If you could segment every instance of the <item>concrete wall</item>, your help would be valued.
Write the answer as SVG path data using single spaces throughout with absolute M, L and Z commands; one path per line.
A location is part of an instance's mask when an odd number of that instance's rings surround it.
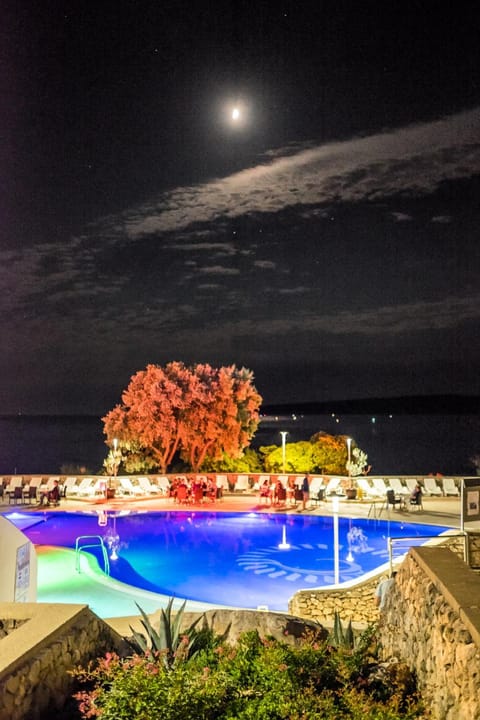
M 35 602 L 37 595 L 37 558 L 33 544 L 29 542 L 25 535 L 19 530 L 5 517 L 0 516 L 0 602 L 11 602 L 15 601 L 28 602 Z
M 478 720 L 480 716 L 480 575 L 471 570 L 451 551 L 435 547 L 412 548 L 397 574 L 394 583 L 387 596 L 379 630 L 384 659 L 395 657 L 405 661 L 415 671 L 419 688 L 434 720 Z
M 20 603 L 0 603 L 0 617 L 4 626 L 9 628 L 9 633 L 0 640 L 0 720 L 44 720 L 57 717 L 57 713 L 71 696 L 74 683 L 67 671 L 80 664 L 86 666 L 89 661 L 111 650 L 121 652 L 126 648 L 123 639 L 109 626 L 83 605 Z

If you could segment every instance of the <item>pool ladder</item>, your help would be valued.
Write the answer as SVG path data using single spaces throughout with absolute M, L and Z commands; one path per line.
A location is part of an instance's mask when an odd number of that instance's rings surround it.
M 75 543 L 75 563 L 76 571 L 80 573 L 80 553 L 88 548 L 100 547 L 101 548 L 104 565 L 104 571 L 106 575 L 110 575 L 110 568 L 108 555 L 102 536 L 98 535 L 83 535 L 77 537 Z M 89 541 L 84 544 L 83 541 Z

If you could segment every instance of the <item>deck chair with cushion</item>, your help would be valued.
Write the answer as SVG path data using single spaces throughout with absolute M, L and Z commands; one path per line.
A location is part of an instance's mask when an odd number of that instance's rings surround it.
M 409 495 L 411 491 L 404 485 L 402 483 L 399 478 L 390 478 L 389 481 L 390 488 L 393 489 L 396 495 Z
M 156 485 L 152 484 L 150 480 L 147 476 L 140 476 L 137 478 L 139 487 L 145 492 L 143 493 L 147 494 L 152 495 L 161 493 L 161 489 Z
M 119 488 L 121 493 L 125 495 L 135 496 L 144 495 L 146 494 L 142 488 L 138 485 L 134 485 L 129 477 L 119 477 Z
M 449 495 L 458 496 L 460 493 L 458 488 L 455 482 L 454 478 L 450 478 L 446 477 L 447 478 L 443 478 L 443 490 L 445 495 Z
M 247 475 L 237 475 L 237 478 L 235 482 L 234 489 L 237 492 L 245 492 L 249 490 L 249 476 Z
M 432 495 L 439 496 L 443 496 L 443 492 L 437 484 L 435 478 L 431 477 L 426 477 L 423 482 L 425 490 L 429 495 L 434 496 Z
M 327 484 L 325 489 L 325 493 L 327 496 L 332 495 L 336 495 L 343 494 L 341 487 L 341 477 L 331 477 Z
M 164 496 L 168 496 L 170 492 L 170 482 L 167 476 L 163 475 L 164 476 L 157 476 L 155 480 L 155 484 L 159 489 Z

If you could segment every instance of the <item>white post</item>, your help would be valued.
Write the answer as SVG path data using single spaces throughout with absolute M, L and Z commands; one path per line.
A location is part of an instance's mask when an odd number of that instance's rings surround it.
M 282 442 L 282 470 L 283 474 L 285 474 L 286 462 L 286 437 L 288 433 L 287 431 L 281 431 L 280 434 L 281 434 Z

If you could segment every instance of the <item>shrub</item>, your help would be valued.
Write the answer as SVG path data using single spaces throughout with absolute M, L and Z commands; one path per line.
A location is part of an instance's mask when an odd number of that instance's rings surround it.
M 84 718 L 100 717 L 104 720 L 145 720 L 151 718 L 162 720 L 342 720 L 401 720 L 424 717 L 414 695 L 406 698 L 399 683 L 392 682 L 393 674 L 379 674 L 373 684 L 360 670 L 370 658 L 370 651 L 360 657 L 360 648 L 370 646 L 371 642 L 357 644 L 354 650 L 337 649 L 328 643 L 318 643 L 306 636 L 301 646 L 294 646 L 272 639 L 261 639 L 256 631 L 243 634 L 234 647 L 225 643 L 217 644 L 214 637 L 193 655 L 181 654 L 178 661 L 170 664 L 160 661 L 157 651 L 124 659 L 112 654 L 99 661 L 96 667 L 76 671 L 77 678 L 90 686 L 76 696 Z

